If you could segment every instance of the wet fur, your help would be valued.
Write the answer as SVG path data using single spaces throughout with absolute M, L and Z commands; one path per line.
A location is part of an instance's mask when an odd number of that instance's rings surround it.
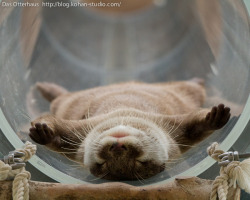
M 200 78 L 187 81 L 153 84 L 135 82 L 123 83 L 76 92 L 68 92 L 63 88 L 51 83 L 38 83 L 37 87 L 41 93 L 47 100 L 51 102 L 51 111 L 52 115 L 45 115 L 33 121 L 30 130 L 30 137 L 37 143 L 44 145 L 53 150 L 64 154 L 71 159 L 83 164 L 90 169 L 91 173 L 99 177 L 115 180 L 130 179 L 142 179 L 150 177 L 162 171 L 167 165 L 172 160 L 177 158 L 191 146 L 207 137 L 215 130 L 224 126 L 230 117 L 230 109 L 221 104 L 210 109 L 203 109 L 201 107 L 205 99 L 205 91 L 203 82 Z M 113 136 L 118 133 L 128 134 L 128 137 L 117 138 Z M 111 148 L 118 143 L 119 148 Z

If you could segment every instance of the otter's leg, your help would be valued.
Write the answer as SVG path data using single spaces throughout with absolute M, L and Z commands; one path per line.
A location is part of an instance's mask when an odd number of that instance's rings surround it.
M 189 115 L 184 116 L 182 122 L 180 122 L 179 130 L 181 129 L 180 133 L 176 138 L 177 143 L 187 145 L 192 145 L 202 140 L 212 133 L 214 131 L 221 128 L 227 123 L 230 118 L 230 108 L 226 107 L 222 104 L 217 105 L 219 106 L 214 106 L 211 110 L 207 109 L 203 109 L 195 113 L 187 114 Z M 184 147 L 179 146 L 183 152 L 189 148 L 188 146 L 182 146 Z
M 65 154 L 68 158 L 74 159 L 77 150 L 80 145 L 84 139 L 86 135 L 90 129 L 89 124 L 84 120 L 67 120 L 57 119 L 50 115 L 46 115 L 37 119 L 30 124 L 32 124 L 29 135 L 33 141 L 39 144 L 44 145 L 52 150 Z
M 44 98 L 50 102 L 51 102 L 59 96 L 68 92 L 67 90 L 60 86 L 53 83 L 44 82 L 40 82 L 36 83 L 36 85 L 37 88 L 40 92 Z

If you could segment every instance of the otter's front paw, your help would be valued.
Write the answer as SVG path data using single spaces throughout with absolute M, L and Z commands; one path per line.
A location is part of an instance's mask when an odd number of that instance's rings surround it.
M 226 107 L 222 104 L 217 105 L 219 106 L 214 106 L 211 110 L 206 116 L 205 121 L 208 126 L 213 130 L 219 129 L 223 127 L 228 121 L 230 118 L 230 108 L 228 107 Z
M 52 129 L 45 123 L 41 124 L 42 123 L 35 123 L 34 126 L 29 129 L 30 132 L 29 135 L 32 140 L 39 144 L 44 145 L 52 143 L 55 138 L 55 135 Z

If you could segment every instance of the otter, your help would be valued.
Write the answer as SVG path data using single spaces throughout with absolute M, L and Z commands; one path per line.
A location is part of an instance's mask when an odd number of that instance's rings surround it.
M 149 84 L 150 83 L 134 82 L 122 83 L 74 92 L 70 92 L 62 87 L 52 83 L 42 82 L 36 84 L 37 88 L 44 97 L 51 103 L 50 108 L 51 114 L 43 115 L 31 122 L 31 126 L 29 134 L 30 138 L 35 142 L 45 146 L 52 150 L 63 154 L 69 158 L 80 163 L 89 170 L 95 176 L 106 179 L 113 180 L 122 180 L 145 179 L 155 175 L 164 170 L 170 161 L 177 158 L 186 151 L 193 145 L 199 142 L 208 136 L 216 130 L 222 128 L 228 121 L 230 117 L 230 108 L 220 104 L 209 109 L 201 107 L 206 97 L 204 83 L 203 79 L 195 78 L 193 80 Z

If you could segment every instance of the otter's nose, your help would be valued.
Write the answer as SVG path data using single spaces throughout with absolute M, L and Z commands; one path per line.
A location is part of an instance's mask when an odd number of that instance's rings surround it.
M 119 142 L 115 142 L 110 146 L 109 151 L 113 152 L 120 151 L 126 151 L 127 149 L 127 147 L 123 144 Z

